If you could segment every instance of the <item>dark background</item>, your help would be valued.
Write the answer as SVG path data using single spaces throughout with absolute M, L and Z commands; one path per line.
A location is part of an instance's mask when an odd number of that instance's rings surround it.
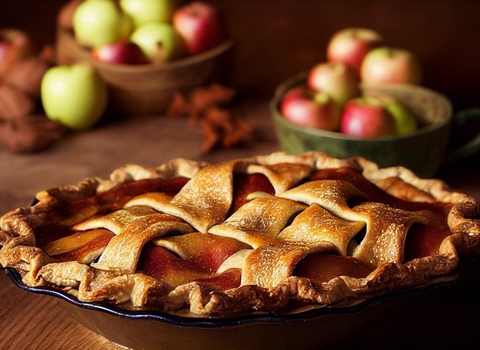
M 237 40 L 233 83 L 246 94 L 272 95 L 276 85 L 297 72 L 308 69 L 325 58 L 326 44 L 333 33 L 346 27 L 364 26 L 381 32 L 389 45 L 409 49 L 419 56 L 424 66 L 424 85 L 444 93 L 450 98 L 456 110 L 479 105 L 480 98 L 480 1 L 475 0 L 265 0 L 211 0 L 222 9 L 226 15 L 233 35 Z M 65 0 L 1 0 L 0 27 L 15 27 L 28 30 L 39 44 L 54 43 L 56 13 Z

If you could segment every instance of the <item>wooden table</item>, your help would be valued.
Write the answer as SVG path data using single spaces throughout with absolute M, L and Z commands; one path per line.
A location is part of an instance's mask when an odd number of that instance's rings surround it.
M 41 153 L 18 155 L 9 153 L 6 149 L 0 149 L 0 214 L 21 206 L 29 205 L 35 193 L 44 188 L 75 183 L 88 176 L 107 177 L 112 169 L 128 163 L 135 163 L 147 166 L 154 166 L 176 157 L 207 160 L 213 162 L 258 154 L 266 154 L 279 149 L 272 125 L 266 100 L 248 100 L 241 103 L 241 111 L 256 130 L 256 142 L 245 148 L 217 150 L 208 154 L 203 154 L 201 148 L 203 137 L 199 128 L 186 123 L 185 119 L 170 119 L 163 117 L 132 118 L 106 122 L 87 132 L 70 135 L 50 150 Z M 455 339 L 464 339 L 459 343 L 466 346 L 472 341 L 480 342 L 480 333 L 476 329 L 479 324 L 480 304 L 472 290 L 479 278 L 473 274 L 460 285 L 417 298 L 410 306 L 386 323 L 366 333 L 361 337 L 348 340 L 375 348 L 401 348 L 421 344 L 429 344 L 433 349 L 435 345 L 444 348 Z M 121 348 L 87 330 L 74 321 L 62 308 L 63 301 L 48 296 L 26 292 L 18 288 L 0 270 L 0 349 L 116 349 Z M 454 169 L 447 169 L 438 174 L 455 189 L 469 193 L 480 200 L 480 166 L 468 164 L 474 161 L 479 164 L 477 156 L 467 162 L 458 164 Z

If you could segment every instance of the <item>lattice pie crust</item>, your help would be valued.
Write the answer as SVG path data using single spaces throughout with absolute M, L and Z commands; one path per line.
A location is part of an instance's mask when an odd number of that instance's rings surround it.
M 300 307 L 346 306 L 387 292 L 425 285 L 454 272 L 462 257 L 480 254 L 480 232 L 479 205 L 473 197 L 452 191 L 440 180 L 418 178 L 409 170 L 399 167 L 380 169 L 373 163 L 362 158 L 336 159 L 319 152 L 293 156 L 279 152 L 268 155 L 213 164 L 177 159 L 153 169 L 130 164 L 114 171 L 109 180 L 89 178 L 76 185 L 41 191 L 36 195 L 37 203 L 5 214 L 0 220 L 0 264 L 18 270 L 27 286 L 54 286 L 74 295 L 81 301 L 114 303 L 127 308 L 154 309 L 190 316 L 228 316 L 251 312 L 292 312 Z

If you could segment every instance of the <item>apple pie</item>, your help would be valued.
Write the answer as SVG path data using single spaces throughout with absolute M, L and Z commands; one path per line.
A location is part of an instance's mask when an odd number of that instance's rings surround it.
M 452 275 L 463 261 L 480 253 L 480 207 L 474 197 L 452 191 L 442 180 L 422 179 L 403 167 L 382 168 L 363 158 L 336 159 L 316 151 L 296 156 L 278 152 L 271 154 L 213 164 L 176 158 L 153 169 L 130 164 L 113 171 L 109 179 L 88 178 L 75 185 L 54 188 L 37 193 L 35 203 L 5 214 L 0 220 L 0 262 L 3 267 L 15 269 L 28 287 L 50 286 L 71 294 L 83 302 L 114 304 L 123 308 L 145 310 L 153 309 L 184 316 L 225 317 L 253 312 L 288 313 L 307 308 L 349 306 L 383 294 L 427 285 Z

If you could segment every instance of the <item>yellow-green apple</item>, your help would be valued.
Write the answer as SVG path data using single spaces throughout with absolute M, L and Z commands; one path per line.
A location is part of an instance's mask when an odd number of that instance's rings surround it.
M 93 49 L 91 53 L 93 59 L 99 61 L 107 63 L 116 64 L 130 64 L 128 65 L 146 64 L 149 62 L 143 52 L 138 45 L 130 41 L 126 40 L 122 40 L 117 42 L 104 44 Z
M 175 29 L 179 32 L 183 39 L 189 55 L 194 55 L 206 51 L 215 47 L 227 39 L 228 35 L 228 31 L 225 18 L 223 12 L 218 8 L 211 4 L 197 1 L 197 2 L 188 3 L 176 9 L 173 14 L 172 22 Z
M 421 84 L 422 80 L 422 66 L 418 57 L 411 51 L 404 49 L 394 48 L 385 46 L 381 46 L 369 51 L 362 62 L 360 73 L 362 81 L 366 83 L 396 83 Z
M 333 131 L 337 130 L 339 125 L 341 110 L 337 103 L 325 92 L 316 92 L 305 86 L 298 86 L 287 91 L 280 102 L 280 112 L 285 118 L 293 123 L 304 126 L 326 130 Z
M 16 61 L 36 55 L 36 46 L 31 37 L 28 33 L 22 30 L 14 28 L 5 28 L 0 30 L 0 78 L 4 76 L 10 68 Z
M 381 34 L 374 30 L 366 28 L 346 28 L 335 33 L 330 39 L 327 45 L 327 61 L 332 62 L 339 62 L 351 66 L 359 75 L 361 64 L 365 56 L 370 50 L 383 44 L 384 40 Z
M 175 0 L 120 0 L 119 3 L 124 12 L 130 15 L 133 20 L 133 24 L 135 28 L 147 22 L 161 22 L 170 23 L 175 6 Z
M 171 24 L 156 22 L 150 22 L 140 26 L 134 31 L 130 37 L 130 41 L 138 45 L 142 50 L 145 55 L 151 62 L 158 63 L 168 62 L 183 57 L 185 54 L 185 48 L 181 37 Z
M 391 136 L 396 135 L 396 127 L 395 120 L 391 114 L 385 109 L 382 101 L 373 97 L 357 97 L 347 102 L 342 113 L 340 123 L 340 132 L 341 132 L 347 135 L 366 138 L 373 138 L 385 136 Z
M 131 33 L 133 24 L 130 16 L 123 12 L 120 7 L 115 1 L 96 0 L 85 0 L 76 7 L 72 20 L 72 24 L 76 40 L 80 45 L 88 47 L 96 47 L 108 43 L 116 42 L 123 39 L 127 39 Z
M 52 67 L 45 73 L 41 83 L 41 99 L 43 107 L 48 118 L 61 124 L 73 130 L 79 131 L 88 129 L 94 125 L 100 120 L 104 113 L 106 108 L 108 96 L 107 88 L 105 82 L 92 65 L 83 63 L 78 63 L 71 65 L 60 65 Z
M 316 91 L 324 91 L 330 94 L 340 107 L 343 107 L 346 102 L 351 99 L 358 96 L 359 92 L 358 87 L 359 80 L 357 75 L 352 68 L 342 63 L 338 63 L 322 62 L 312 67 L 308 74 L 307 83 L 308 87 Z
M 403 104 L 393 99 L 391 99 L 385 103 L 385 108 L 393 117 L 395 121 L 396 131 L 397 136 L 405 136 L 414 133 L 418 128 L 418 124 L 412 112 Z

